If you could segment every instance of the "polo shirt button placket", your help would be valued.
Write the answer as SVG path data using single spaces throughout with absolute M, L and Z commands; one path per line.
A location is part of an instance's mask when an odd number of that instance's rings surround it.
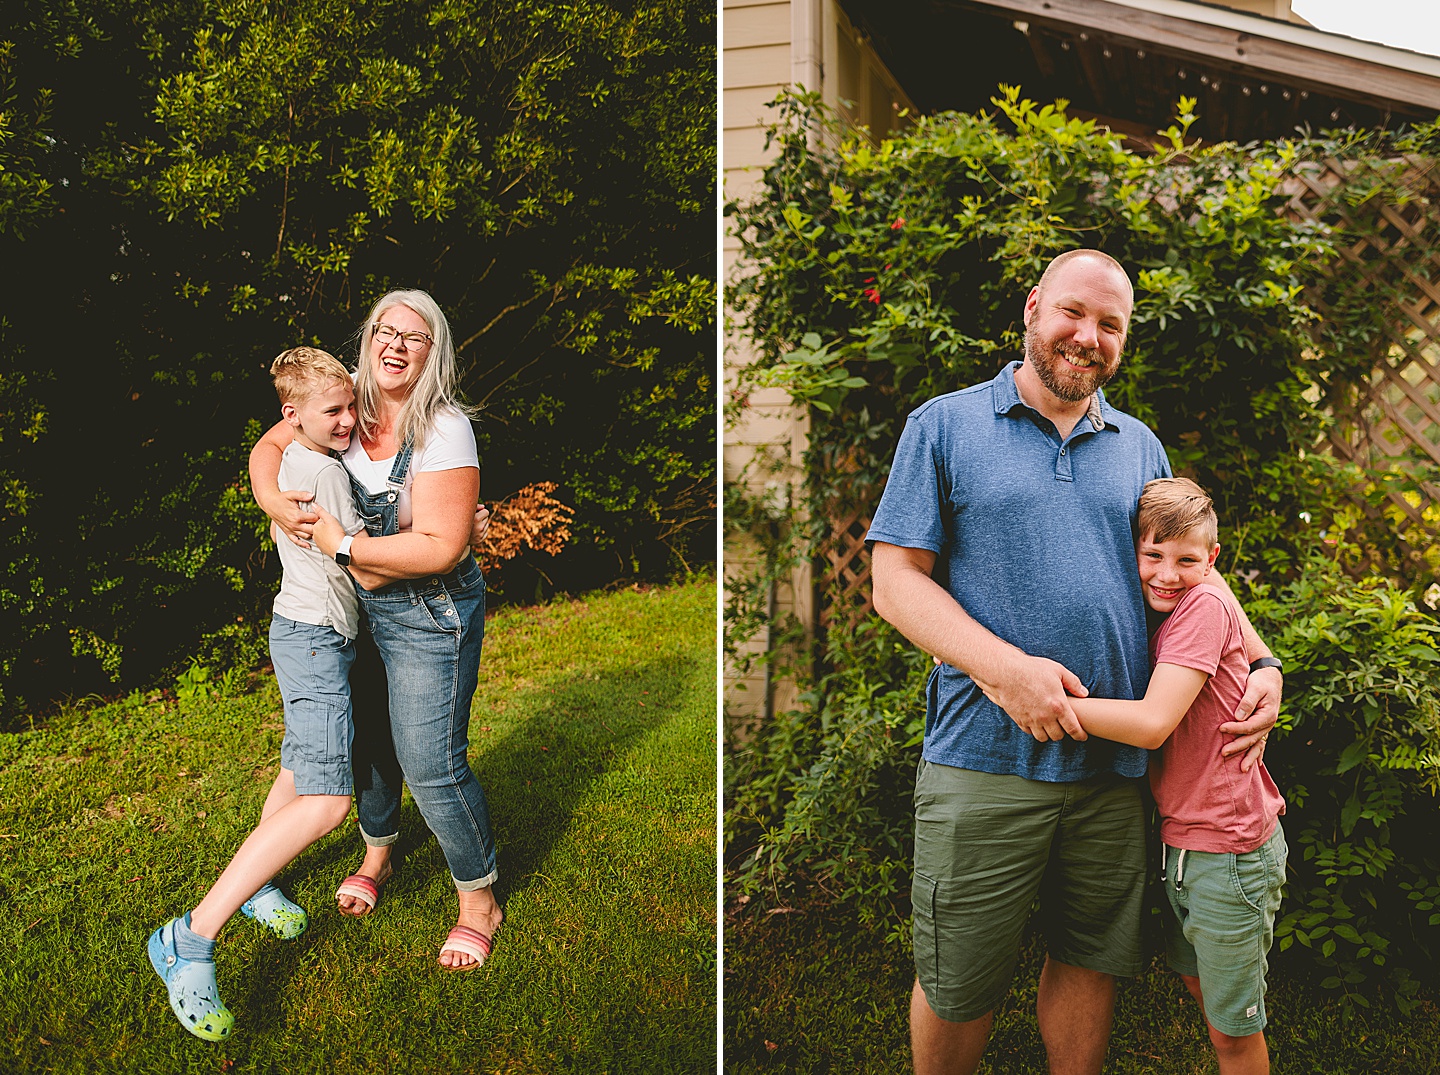
M 1057 480 L 1069 482 L 1073 480 L 1073 474 L 1069 457 L 1067 445 L 1062 445 L 1057 456 L 1055 474 Z

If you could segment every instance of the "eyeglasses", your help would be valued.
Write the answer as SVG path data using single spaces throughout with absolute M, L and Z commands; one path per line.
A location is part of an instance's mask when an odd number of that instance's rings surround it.
M 427 347 L 433 343 L 433 339 L 429 334 L 418 331 L 401 332 L 394 327 L 384 323 L 378 322 L 372 324 L 372 337 L 384 344 L 390 344 L 398 338 L 403 342 L 403 349 L 419 349 Z

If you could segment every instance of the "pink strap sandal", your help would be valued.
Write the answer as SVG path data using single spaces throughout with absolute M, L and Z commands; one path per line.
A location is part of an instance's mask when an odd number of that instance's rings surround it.
M 489 956 L 492 948 L 492 939 L 473 929 L 460 925 L 451 929 L 441 950 L 441 955 L 448 951 L 470 955 L 476 962 L 446 968 L 455 971 L 466 971 L 479 968 Z
M 366 906 L 366 910 L 361 913 L 342 910 L 342 913 L 349 914 L 354 917 L 361 917 L 371 912 L 378 903 L 381 887 L 376 881 L 365 875 L 356 874 L 345 877 L 336 891 L 336 897 L 349 896 L 362 901 Z

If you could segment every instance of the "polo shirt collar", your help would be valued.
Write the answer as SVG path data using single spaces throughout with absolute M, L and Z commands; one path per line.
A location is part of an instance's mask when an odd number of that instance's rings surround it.
M 997 415 L 1007 414 L 1018 406 L 1028 407 L 1020 397 L 1015 382 L 1015 372 L 1023 363 L 1019 360 L 1011 362 L 1002 368 L 992 382 L 995 411 Z M 1099 389 L 1090 399 L 1086 416 L 1093 430 L 1100 431 L 1108 425 L 1112 428 L 1119 428 L 1115 418 L 1117 412 L 1105 401 L 1103 389 Z

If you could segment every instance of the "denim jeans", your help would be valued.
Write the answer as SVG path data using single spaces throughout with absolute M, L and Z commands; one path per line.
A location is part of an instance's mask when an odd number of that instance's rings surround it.
M 484 631 L 485 583 L 472 556 L 450 573 L 393 583 L 375 591 L 358 590 L 367 625 L 352 680 L 356 733 L 353 750 L 358 821 L 367 844 L 383 847 L 396 841 L 402 780 L 409 785 L 416 804 L 443 851 L 458 890 L 469 891 L 490 885 L 497 878 L 496 855 L 485 795 L 467 760 L 470 708 L 476 686 Z

